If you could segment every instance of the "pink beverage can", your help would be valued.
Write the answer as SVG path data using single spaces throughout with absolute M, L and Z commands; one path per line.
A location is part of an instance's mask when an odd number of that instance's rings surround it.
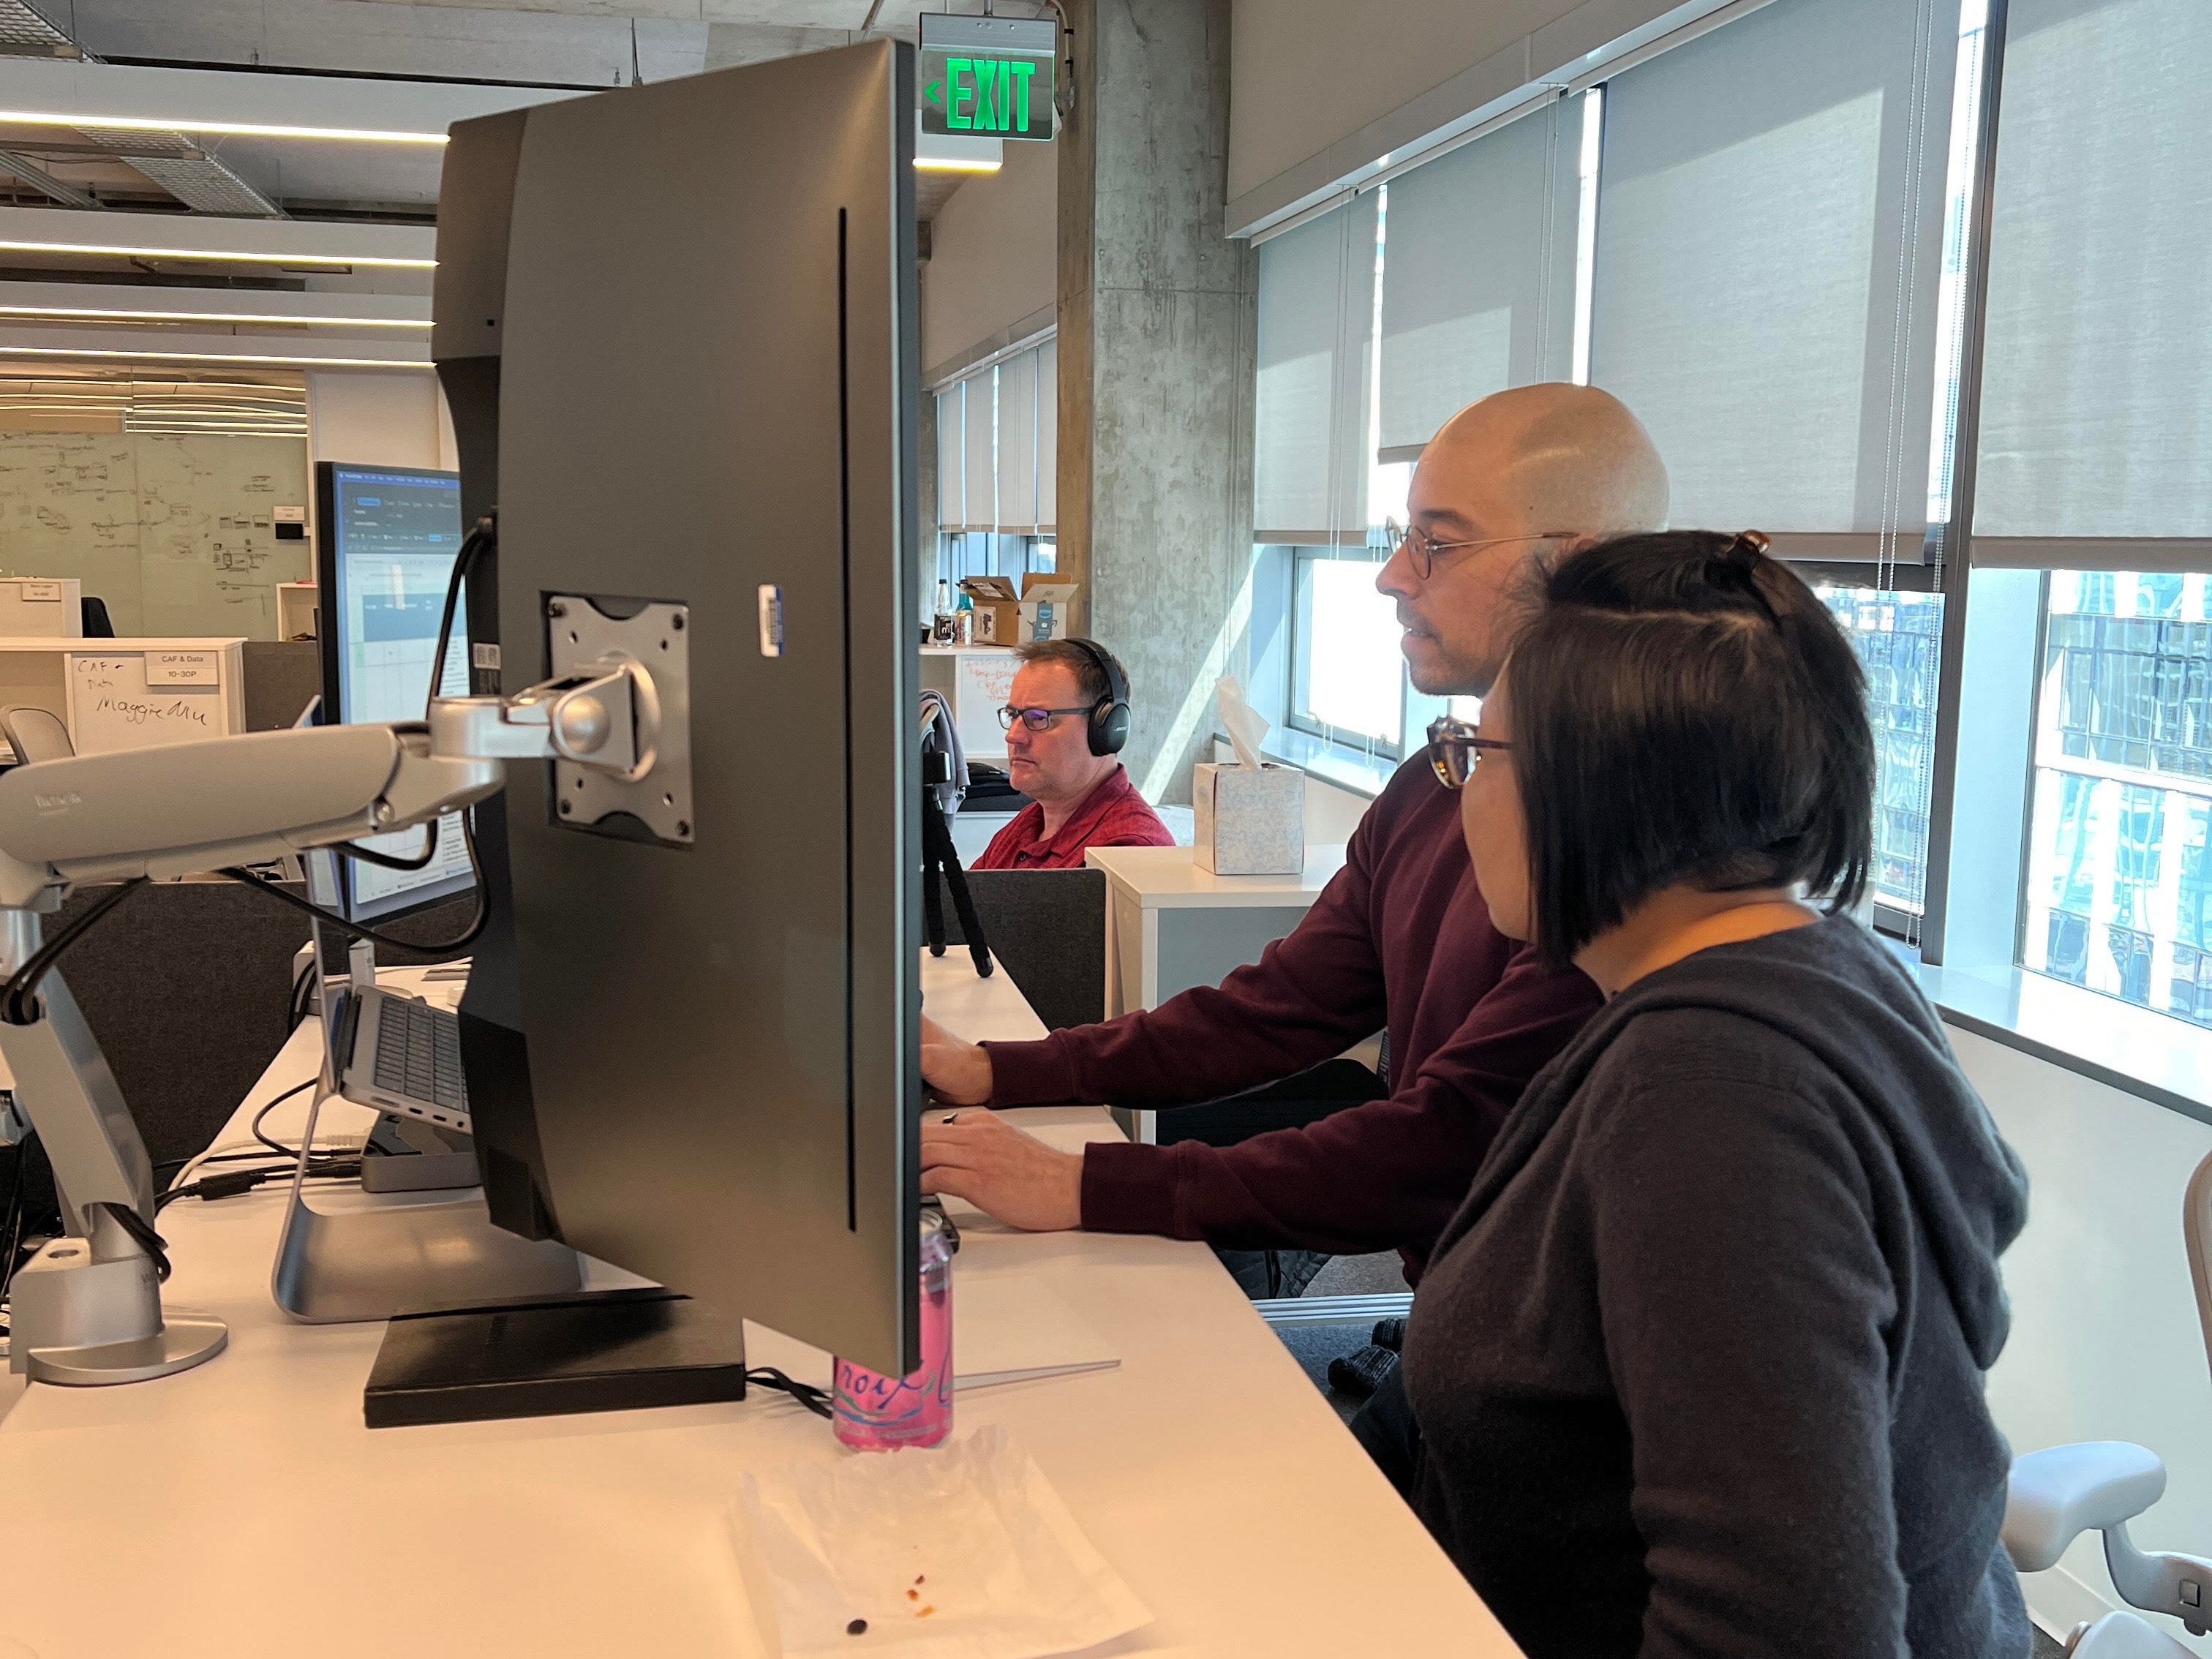
M 890 1378 L 839 1358 L 834 1362 L 834 1431 L 840 1443 L 860 1450 L 890 1450 L 903 1447 L 929 1448 L 945 1441 L 952 1427 L 953 1372 L 951 1275 L 951 1241 L 944 1217 L 933 1208 L 923 1211 L 920 1244 L 920 1316 L 921 1364 L 904 1378 Z

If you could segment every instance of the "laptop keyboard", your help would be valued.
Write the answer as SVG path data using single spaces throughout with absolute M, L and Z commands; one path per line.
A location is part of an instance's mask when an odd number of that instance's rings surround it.
M 449 1011 L 402 997 L 382 997 L 372 1078 L 377 1089 L 459 1112 L 467 1111 L 467 1095 L 461 1066 L 458 1018 Z

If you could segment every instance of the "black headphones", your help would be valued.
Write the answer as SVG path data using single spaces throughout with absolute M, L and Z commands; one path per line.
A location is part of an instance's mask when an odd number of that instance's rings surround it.
M 1102 672 L 1108 683 L 1108 693 L 1096 702 L 1090 712 L 1087 733 L 1089 751 L 1096 757 L 1118 754 L 1127 740 L 1131 718 L 1127 679 L 1120 665 L 1111 653 L 1087 638 L 1071 637 L 1067 642 L 1086 653 Z

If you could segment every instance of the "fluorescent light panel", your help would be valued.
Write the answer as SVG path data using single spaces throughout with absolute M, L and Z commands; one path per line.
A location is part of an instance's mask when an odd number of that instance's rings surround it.
M 996 173 L 1001 169 L 1002 162 L 998 161 L 970 161 L 937 157 L 929 158 L 917 157 L 913 164 L 916 171 L 986 174 Z
M 23 357 L 206 362 L 276 367 L 352 368 L 393 370 L 431 370 L 435 367 L 430 361 L 243 354 L 234 354 L 38 346 L 0 345 L 0 355 Z
M 385 319 L 179 311 L 173 312 L 5 305 L 0 303 L 0 318 L 27 318 L 140 324 L 187 323 L 404 329 L 428 332 L 434 325 L 428 319 Z
M 107 258 L 139 258 L 207 263 L 246 263 L 295 266 L 357 266 L 389 269 L 434 270 L 435 259 L 376 256 L 304 254 L 236 250 L 228 251 L 133 246 L 0 240 L 0 251 Z
M 449 142 L 446 133 L 254 123 L 191 118 L 116 116 L 82 112 L 71 113 L 0 110 L 0 124 L 74 129 L 87 127 L 138 131 L 211 133 L 229 136 L 442 147 Z

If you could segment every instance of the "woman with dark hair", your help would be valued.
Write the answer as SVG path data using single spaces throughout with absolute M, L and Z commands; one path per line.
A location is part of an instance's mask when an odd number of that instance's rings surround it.
M 2021 1659 L 2031 1639 L 2012 1565 L 1999 1543 L 2009 1456 L 1983 1399 L 2008 1321 L 1996 1260 L 2025 1220 L 2025 1177 L 1958 1067 L 1933 1011 L 1893 954 L 1852 917 L 1869 865 L 1874 751 L 1856 658 L 1826 607 L 1753 537 L 1672 532 L 1603 543 L 1558 565 L 1476 727 L 1440 720 L 1431 753 L 1462 805 L 1476 877 L 1498 927 L 1595 980 L 1607 1004 L 1522 1095 L 1439 1243 L 1413 1308 L 1403 1367 L 1419 1433 L 1413 1503 L 1530 1659 L 1736 1656 Z

